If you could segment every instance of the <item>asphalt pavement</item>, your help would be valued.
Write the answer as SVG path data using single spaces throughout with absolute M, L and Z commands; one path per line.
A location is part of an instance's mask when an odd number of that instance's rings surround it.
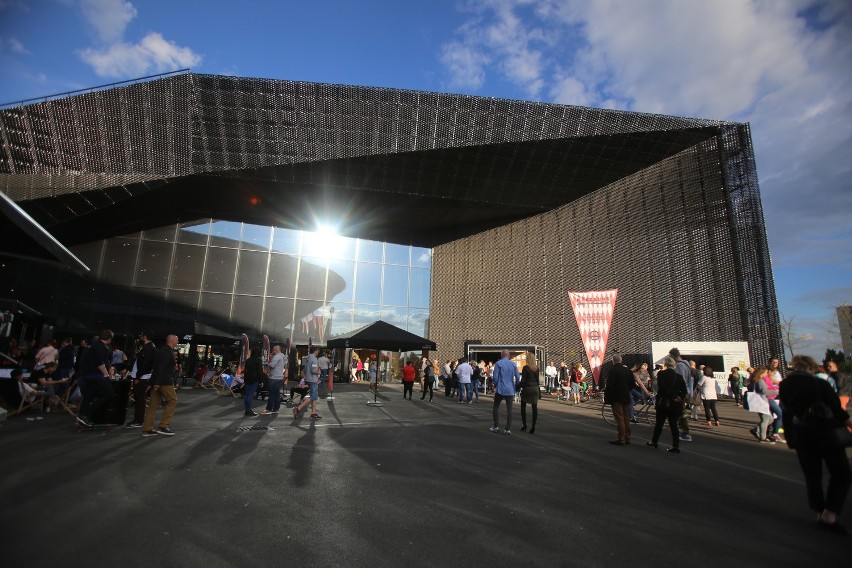
M 216 396 L 209 391 L 182 389 L 172 426 L 176 436 L 142 438 L 140 430 L 78 431 L 68 413 L 10 417 L 0 428 L 2 567 L 114 565 L 124 567 L 337 566 L 353 567 L 462 566 L 658 566 L 719 567 L 852 566 L 852 539 L 819 531 L 807 506 L 803 479 L 794 455 L 784 444 L 758 444 L 748 432 L 755 418 L 729 401 L 719 402 L 721 427 L 692 426 L 693 442 L 684 442 L 679 456 L 665 451 L 671 435 L 665 430 L 658 450 L 644 446 L 652 427 L 635 424 L 631 446 L 614 446 L 615 428 L 602 421 L 599 403 L 576 406 L 544 398 L 534 436 L 520 431 L 520 409 L 515 405 L 512 435 L 490 433 L 492 400 L 483 396 L 478 404 L 461 405 L 437 392 L 434 401 L 403 400 L 401 384 L 383 385 L 375 407 L 365 384 L 336 385 L 334 401 L 320 400 L 321 421 L 311 421 L 306 412 L 296 421 L 288 408 L 273 417 L 245 418 L 241 400 Z M 846 524 L 852 524 L 847 500 Z

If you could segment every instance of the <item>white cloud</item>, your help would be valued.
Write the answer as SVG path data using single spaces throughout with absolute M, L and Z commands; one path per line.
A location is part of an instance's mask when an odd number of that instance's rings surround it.
M 30 53 L 23 45 L 20 41 L 13 37 L 8 37 L 10 38 L 5 38 L 5 42 L 13 53 L 22 54 L 28 54 Z
M 179 46 L 165 39 L 158 32 L 150 32 L 138 44 L 116 43 L 103 49 L 87 48 L 80 53 L 81 58 L 92 67 L 99 76 L 108 77 L 117 77 L 138 76 L 154 72 L 164 72 L 197 65 L 201 61 L 201 57 L 189 48 Z
M 137 15 L 137 11 L 133 4 L 124 0 L 81 0 L 80 6 L 86 22 L 93 28 L 101 42 L 112 43 L 121 40 L 127 26 Z
M 451 42 L 443 46 L 441 60 L 448 69 L 449 73 L 449 87 L 454 89 L 471 90 L 479 89 L 485 83 L 485 65 L 489 62 L 488 58 L 474 47 L 457 42 Z

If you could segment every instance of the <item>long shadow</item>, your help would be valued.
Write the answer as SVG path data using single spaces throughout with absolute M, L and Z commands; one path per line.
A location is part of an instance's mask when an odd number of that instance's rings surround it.
M 291 449 L 290 458 L 287 468 L 294 472 L 293 482 L 296 486 L 303 487 L 307 485 L 310 478 L 310 474 L 316 450 L 316 440 L 315 442 L 316 428 L 315 423 L 311 422 L 307 427 L 299 427 L 304 433 L 294 444 Z

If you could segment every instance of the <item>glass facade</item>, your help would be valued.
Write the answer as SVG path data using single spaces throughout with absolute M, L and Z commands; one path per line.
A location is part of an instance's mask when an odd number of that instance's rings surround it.
M 278 339 L 292 337 L 298 343 L 306 343 L 309 337 L 321 345 L 331 336 L 342 334 L 380 319 L 419 335 L 428 336 L 431 260 L 430 249 L 236 222 L 207 219 L 164 227 L 72 248 L 93 270 L 98 282 L 132 290 L 133 303 L 146 312 L 134 311 L 134 320 L 144 320 L 144 316 L 161 317 L 166 328 L 170 319 L 201 322 L 234 333 L 265 334 Z

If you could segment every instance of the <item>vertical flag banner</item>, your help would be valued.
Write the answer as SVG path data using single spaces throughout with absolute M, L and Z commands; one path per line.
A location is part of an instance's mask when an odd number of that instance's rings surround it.
M 592 373 L 596 385 L 599 381 L 601 368 L 605 352 L 617 297 L 618 289 L 584 292 L 569 292 L 569 296 Z

